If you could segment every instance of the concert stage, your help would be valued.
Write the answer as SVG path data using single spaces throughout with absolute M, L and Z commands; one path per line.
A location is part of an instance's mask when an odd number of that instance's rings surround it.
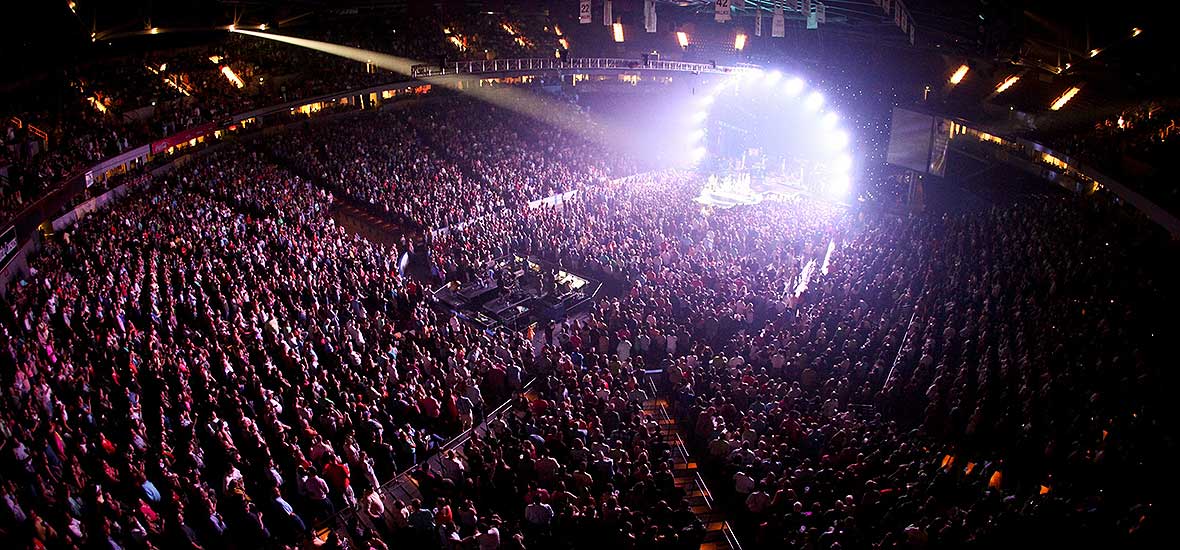
M 749 174 L 728 174 L 720 178 L 711 175 L 695 201 L 704 205 L 722 209 L 743 205 L 752 205 L 768 200 L 781 200 L 793 198 L 801 193 L 797 182 L 785 177 L 764 177 L 753 183 Z
M 497 258 L 482 279 L 462 285 L 454 281 L 433 291 L 437 300 L 462 316 L 487 328 L 503 326 L 517 331 L 539 320 L 561 320 L 586 306 L 602 287 L 601 282 L 585 275 L 567 272 L 559 266 L 542 260 L 514 255 Z

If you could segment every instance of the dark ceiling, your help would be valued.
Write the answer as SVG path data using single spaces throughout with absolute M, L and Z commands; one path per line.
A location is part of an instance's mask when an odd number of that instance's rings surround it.
M 556 17 L 577 10 L 577 0 L 444 0 L 412 2 L 394 0 L 74 0 L 72 9 L 70 0 L 39 0 L 15 3 L 1 25 L 0 46 L 4 52 L 6 81 L 120 52 L 121 48 L 169 47 L 209 39 L 213 30 L 237 19 L 247 24 L 287 22 L 289 26 L 311 24 L 322 15 L 363 17 L 376 11 L 405 13 L 407 9 L 422 10 L 450 9 L 529 11 L 548 11 Z M 1172 20 L 1180 2 L 1138 4 L 1132 9 L 1121 9 L 1114 3 L 1091 3 L 1075 0 L 911 0 L 905 3 L 918 29 L 917 48 L 937 49 L 938 53 L 998 61 L 1012 60 L 1057 65 L 1072 60 L 1074 65 L 1089 64 L 1091 69 L 1171 83 L 1178 71 L 1174 41 L 1159 22 Z M 830 33 L 856 35 L 858 39 L 900 40 L 901 34 L 873 0 L 821 0 L 837 22 L 826 27 Z M 656 0 L 663 20 L 711 20 L 712 0 Z M 642 17 L 642 0 L 614 0 L 616 16 Z M 133 36 L 151 25 L 172 31 L 146 40 Z M 752 6 L 770 7 L 775 0 L 746 0 L 745 16 L 750 19 Z M 1145 35 L 1132 43 L 1126 39 L 1132 27 L 1145 28 Z M 1088 64 L 1086 53 L 1093 48 L 1105 48 L 1100 59 Z M 595 10 L 600 10 L 601 0 L 594 0 Z M 92 43 L 91 32 L 100 38 Z

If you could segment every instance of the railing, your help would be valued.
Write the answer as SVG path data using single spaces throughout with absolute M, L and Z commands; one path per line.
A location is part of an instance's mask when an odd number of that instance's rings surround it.
M 421 495 L 412 476 L 416 472 L 425 468 L 431 468 L 437 465 L 446 451 L 461 448 L 473 435 L 486 433 L 490 421 L 503 415 L 513 403 L 513 399 L 509 398 L 486 415 L 480 423 L 455 436 L 442 445 L 429 457 L 395 475 L 375 491 L 381 499 L 384 506 L 385 514 L 382 520 L 388 522 L 389 517 L 398 510 L 398 503 L 407 503 Z M 348 507 L 338 511 L 330 517 L 317 522 L 312 532 L 318 537 L 325 538 L 324 530 L 334 531 L 338 537 L 352 542 L 353 526 L 358 523 L 369 530 L 373 530 L 372 519 L 366 514 L 358 513 L 364 501 L 358 498 L 358 505 Z M 533 378 L 520 389 L 521 393 L 528 393 L 537 379 Z
M 32 133 L 47 144 L 48 144 L 48 136 L 46 132 L 31 124 L 27 124 L 28 131 Z M 16 116 L 10 116 L 8 122 L 21 129 L 27 128 L 23 120 Z
M 693 483 L 700 493 L 705 505 L 710 511 L 714 510 L 714 498 L 705 481 L 699 471 L 694 471 Z M 727 520 L 723 520 L 721 530 L 722 534 L 731 550 L 742 550 L 741 544 Z M 679 455 L 679 460 L 673 459 L 687 467 L 690 460 L 690 454 L 678 432 L 675 436 L 674 452 Z M 659 369 L 645 370 L 647 385 L 650 392 L 650 397 L 654 399 L 659 393 L 655 385 L 653 378 L 664 372 Z M 671 426 L 679 426 L 678 422 L 670 415 L 665 405 L 659 404 L 660 417 Z
M 411 76 L 415 78 L 435 77 L 462 74 L 475 74 L 545 70 L 646 70 L 725 74 L 759 71 L 757 67 L 747 67 L 721 66 L 713 64 L 657 60 L 646 61 L 634 59 L 610 58 L 577 58 L 567 59 L 545 58 L 525 58 L 521 59 L 501 59 L 449 62 L 441 64 L 421 64 L 411 67 Z

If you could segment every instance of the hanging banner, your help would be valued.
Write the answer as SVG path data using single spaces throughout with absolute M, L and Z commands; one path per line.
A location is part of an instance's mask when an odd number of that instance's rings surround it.
M 604 4 L 603 17 L 603 26 L 611 26 L 613 21 L 612 12 L 612 4 L 611 0 L 607 0 Z
M 762 17 L 760 8 L 756 8 L 756 16 L 755 20 L 754 33 L 756 37 L 762 37 Z
M 4 230 L 0 235 L 0 269 L 7 267 L 10 262 L 16 257 L 18 250 L 18 241 L 16 237 L 15 227 L 11 226 Z
M 881 5 L 886 15 L 892 14 L 892 0 L 882 0 Z
M 580 0 L 579 11 L 580 24 L 588 24 L 592 22 L 592 11 L 591 0 Z
M 909 28 L 909 41 L 910 45 L 914 45 L 915 41 L 915 29 L 914 25 L 911 24 Z
M 817 8 L 816 12 L 817 16 L 817 22 L 820 24 L 826 24 L 826 8 L 825 4 L 821 3 L 817 3 Z
M 657 29 L 655 8 L 655 4 L 654 0 L 645 0 L 644 6 L 645 28 L 646 32 L 650 33 L 654 33 Z
M 781 38 L 785 36 L 785 19 L 782 7 L 776 7 L 772 19 L 772 27 L 771 36 Z
M 715 6 L 715 22 L 728 22 L 731 18 L 731 0 L 714 0 Z
M 894 18 L 895 26 L 900 28 L 902 25 L 903 14 L 904 6 L 901 0 L 896 0 L 894 8 Z

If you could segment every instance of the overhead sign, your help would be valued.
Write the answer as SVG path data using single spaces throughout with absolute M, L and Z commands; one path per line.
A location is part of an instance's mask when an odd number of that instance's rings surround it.
M 715 22 L 725 22 L 731 20 L 731 0 L 715 0 Z
M 9 227 L 0 234 L 0 269 L 7 267 L 9 263 L 15 256 L 17 252 L 18 244 L 14 227 Z

